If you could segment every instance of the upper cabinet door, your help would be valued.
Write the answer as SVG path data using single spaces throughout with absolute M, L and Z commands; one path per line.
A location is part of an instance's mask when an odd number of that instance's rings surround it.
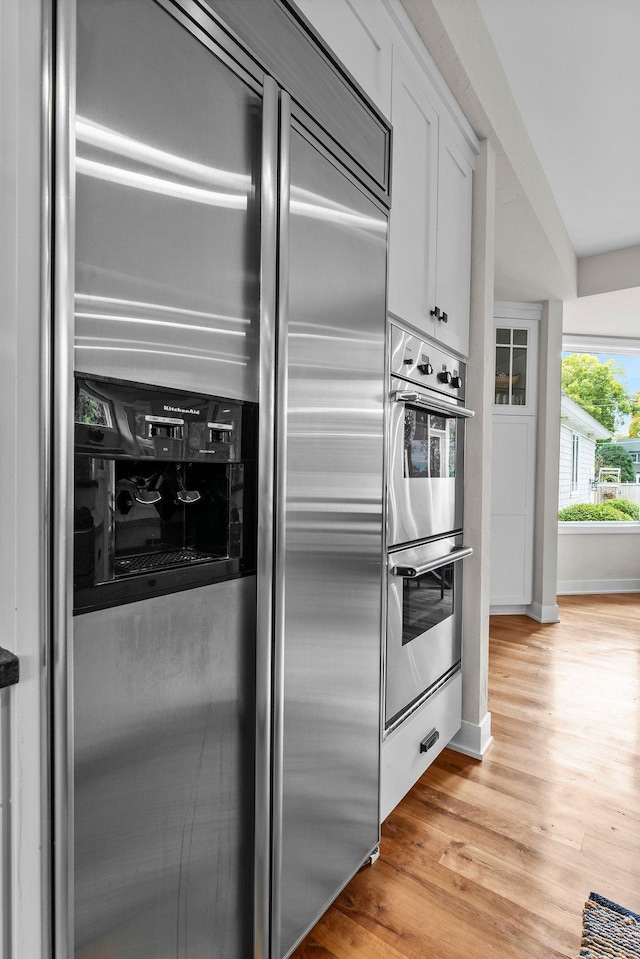
M 441 124 L 439 146 L 436 291 L 434 305 L 440 313 L 440 318 L 436 320 L 436 337 L 442 342 L 464 355 L 468 355 L 469 329 L 472 192 L 472 168 L 460 150 L 451 141 L 445 128 Z
M 436 333 L 434 318 L 430 315 L 435 303 L 438 140 L 438 116 L 413 74 L 394 48 L 392 92 L 393 153 L 392 164 L 392 202 L 390 222 L 388 308 L 394 314 L 432 336 Z

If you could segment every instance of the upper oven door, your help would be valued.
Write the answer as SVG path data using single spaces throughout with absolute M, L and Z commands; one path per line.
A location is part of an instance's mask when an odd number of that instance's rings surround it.
M 410 385 L 398 378 L 391 378 L 391 390 L 388 510 L 388 543 L 390 547 L 447 534 L 462 528 L 463 516 L 463 463 L 465 418 L 474 414 L 458 405 L 447 401 L 438 394 Z

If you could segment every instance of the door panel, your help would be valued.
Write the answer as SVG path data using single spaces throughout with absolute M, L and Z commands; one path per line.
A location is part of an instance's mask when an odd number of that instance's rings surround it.
M 73 733 L 72 868 L 75 956 L 96 959 L 200 959 L 203 955 L 245 959 L 253 953 L 255 609 L 256 579 L 251 576 L 79 615 L 68 632 Z M 247 400 L 258 399 L 259 219 L 256 209 L 261 138 L 261 98 L 152 0 L 82 0 L 77 4 L 75 252 L 75 366 L 81 372 Z
M 446 135 L 445 129 L 441 126 L 439 148 L 436 304 L 449 315 L 447 323 L 438 322 L 436 332 L 438 339 L 463 355 L 468 356 L 470 288 L 472 188 L 472 168 L 461 152 Z
M 291 170 L 288 359 L 284 677 L 284 731 L 281 956 L 288 953 L 378 841 L 378 814 L 382 489 L 382 439 L 385 303 L 386 217 L 295 129 L 291 141 Z
M 392 170 L 392 192 L 393 200 L 390 221 L 389 274 L 389 309 L 399 317 L 429 335 L 434 335 L 435 327 L 430 312 L 435 305 L 436 243 L 438 163 L 438 116 L 415 78 L 395 49 L 393 59 L 392 118 L 394 129 L 394 146 Z

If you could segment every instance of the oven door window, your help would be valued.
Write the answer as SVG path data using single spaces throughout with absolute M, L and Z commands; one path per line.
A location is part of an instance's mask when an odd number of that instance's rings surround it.
M 416 578 L 403 578 L 402 643 L 403 647 L 454 614 L 454 564 L 447 564 Z
M 406 478 L 455 478 L 456 454 L 456 418 L 433 414 L 428 411 L 407 406 L 405 410 L 404 436 L 405 444 L 405 455 L 404 472 Z

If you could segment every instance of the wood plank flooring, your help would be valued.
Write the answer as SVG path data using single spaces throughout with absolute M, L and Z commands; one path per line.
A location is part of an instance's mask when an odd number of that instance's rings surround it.
M 491 620 L 489 705 L 494 742 L 481 763 L 446 749 L 382 826 L 381 859 L 360 871 L 293 955 L 293 959 L 527 959 L 578 959 L 583 902 L 592 890 L 640 912 L 640 596 L 626 595 L 561 598 L 561 624 L 541 625 L 523 616 L 495 617 Z

